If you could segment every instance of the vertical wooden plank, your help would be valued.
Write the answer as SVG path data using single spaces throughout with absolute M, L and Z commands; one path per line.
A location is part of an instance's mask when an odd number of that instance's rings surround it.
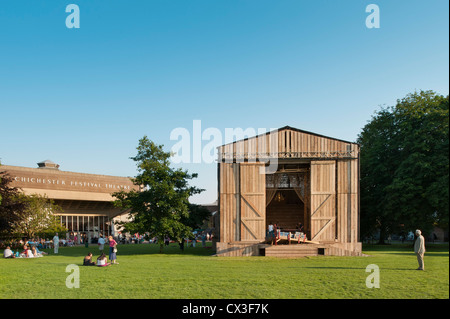
M 225 181 L 226 177 L 224 174 L 225 164 L 223 163 L 219 163 L 219 197 L 219 202 L 220 206 L 219 208 L 220 232 L 219 230 L 220 234 L 219 242 L 226 242 L 227 238 L 226 229 L 226 202 L 227 198 L 223 194 L 225 190 Z
M 260 174 L 260 167 L 263 167 L 264 163 L 242 163 L 240 167 L 240 196 L 241 214 L 240 241 L 256 241 L 261 242 L 265 240 L 265 210 L 266 206 L 265 191 L 266 187 L 265 182 L 265 174 Z
M 336 165 L 335 161 L 311 161 L 311 168 L 311 234 L 312 240 L 325 241 L 334 241 L 335 237 L 335 209 L 336 207 L 335 202 L 336 182 L 335 177 Z
M 291 132 L 290 130 L 286 130 L 286 152 L 290 153 L 291 151 Z
M 298 151 L 300 152 L 304 152 L 305 144 L 305 135 L 299 133 L 299 146 Z
M 239 224 L 239 216 L 240 212 L 239 203 L 236 199 L 238 195 L 239 187 L 239 164 L 235 163 L 219 163 L 219 172 L 220 176 L 219 189 L 220 219 L 220 242 L 227 242 L 234 241 L 237 235 L 236 230 Z
M 346 159 L 344 160 L 340 160 L 338 164 L 338 180 L 339 178 L 338 186 L 338 215 L 341 222 L 339 224 L 339 233 L 338 238 L 340 242 L 347 243 L 356 243 L 359 239 L 359 225 L 358 194 L 359 190 L 358 159 Z M 350 150 L 351 145 L 348 145 L 348 150 Z

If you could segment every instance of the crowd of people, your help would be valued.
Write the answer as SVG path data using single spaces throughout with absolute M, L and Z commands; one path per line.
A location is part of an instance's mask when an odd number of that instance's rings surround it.
M 156 237 L 153 237 L 142 234 L 137 233 L 128 235 L 124 235 L 119 232 L 117 239 L 119 243 L 124 244 L 141 244 L 147 242 L 151 244 L 158 244 L 160 240 Z M 213 231 L 205 231 L 197 232 L 196 230 L 190 238 L 186 237 L 183 241 L 191 245 L 191 247 L 195 247 L 195 242 L 201 242 L 204 246 L 206 241 L 212 241 L 213 237 Z M 167 236 L 162 239 L 165 245 L 169 245 L 169 243 L 177 242 L 168 236 Z
M 189 242 L 191 245 L 191 247 L 196 247 L 196 243 L 200 241 L 202 243 L 202 247 L 206 247 L 206 241 L 208 241 L 212 240 L 213 236 L 213 234 L 209 232 L 203 231 L 204 232 L 196 233 L 192 239 L 186 238 L 186 242 L 188 247 L 189 247 Z
M 27 239 L 21 239 L 5 246 L 3 253 L 3 257 L 8 259 L 19 258 L 31 258 L 42 257 L 49 254 L 41 249 L 53 249 L 54 254 L 59 254 L 59 246 L 72 246 L 63 239 L 61 241 L 57 232 L 51 240 L 39 238 Z M 107 266 L 111 264 L 118 264 L 117 259 L 117 243 L 111 235 L 106 239 L 101 235 L 97 242 L 101 256 L 97 260 L 97 266 Z M 109 246 L 109 262 L 107 262 L 105 253 L 104 252 L 104 247 L 107 243 Z M 92 258 L 92 253 L 89 253 L 82 264 L 86 265 L 86 260 L 90 255 Z M 15 247 L 15 249 L 10 249 Z
M 58 254 L 58 249 L 61 243 L 57 232 L 51 241 L 40 238 L 34 238 L 30 240 L 25 239 L 18 242 L 20 248 L 15 251 L 11 249 L 11 245 L 4 246 L 3 257 L 8 259 L 21 258 L 33 258 L 42 257 L 48 253 L 40 250 L 53 247 L 55 254 Z M 94 266 L 105 267 L 114 264 L 118 264 L 117 259 L 117 247 L 118 243 L 111 235 L 106 239 L 101 234 L 98 240 L 98 246 L 100 255 L 95 262 L 91 259 L 93 255 L 91 251 L 86 255 L 83 261 L 83 265 L 88 266 Z M 206 240 L 212 240 L 212 233 L 204 231 L 202 232 L 193 234 L 193 238 L 185 238 L 179 243 L 180 249 L 184 250 L 185 242 L 187 247 L 196 247 L 196 242 L 201 241 L 203 247 L 207 247 Z M 424 270 L 425 241 L 420 230 L 416 230 L 415 234 L 417 238 L 414 244 L 414 251 L 417 256 L 419 266 L 418 270 Z M 272 239 L 274 238 L 274 234 L 277 229 L 277 224 L 269 223 L 266 236 Z M 109 245 L 109 263 L 104 251 L 105 245 Z M 145 237 L 135 233 L 136 243 Z M 169 245 L 170 241 L 170 237 L 165 237 L 164 240 L 165 245 Z M 152 238 L 148 243 L 158 243 L 158 238 Z M 299 223 L 296 230 L 303 231 L 303 225 Z M 119 237 L 119 241 L 123 238 Z
M 196 247 L 197 243 L 201 243 L 203 247 L 207 248 L 206 241 L 212 241 L 214 236 L 212 230 L 205 230 L 203 231 L 193 231 L 192 236 L 184 238 L 181 243 L 168 236 L 166 236 L 160 240 L 158 237 L 153 237 L 146 235 L 137 233 L 133 234 L 124 235 L 120 233 L 118 234 L 117 241 L 122 244 L 140 244 L 144 243 L 155 244 L 159 244 L 162 240 L 165 246 L 167 246 L 171 243 L 178 243 L 183 250 L 186 247 Z M 102 241 L 100 237 L 99 242 Z
M 73 246 L 77 244 L 77 238 L 67 237 L 60 239 L 57 232 L 52 239 L 44 238 L 21 239 L 13 244 L 4 246 L 3 258 L 31 258 L 42 257 L 49 254 L 42 249 L 53 249 L 53 254 L 59 254 L 59 246 Z M 92 252 L 88 252 L 83 261 L 83 265 L 89 266 L 93 265 L 101 267 L 117 264 L 117 246 L 118 242 L 125 243 L 142 243 L 146 240 L 144 235 L 137 233 L 131 236 L 125 236 L 121 234 L 117 237 L 117 241 L 111 236 L 105 237 L 101 235 L 95 240 L 98 246 L 100 256 L 94 262 Z M 180 248 L 184 250 L 185 247 L 196 247 L 197 243 L 201 242 L 202 247 L 207 248 L 206 241 L 212 240 L 213 236 L 212 232 L 204 231 L 200 232 L 194 232 L 192 237 L 188 238 L 184 238 L 180 244 Z M 147 238 L 148 243 L 158 243 L 158 238 Z M 168 236 L 162 239 L 167 246 L 172 241 Z M 105 246 L 109 246 L 109 262 L 105 250 Z
M 49 254 L 45 252 L 40 250 L 39 249 L 36 245 L 30 245 L 27 243 L 25 244 L 24 244 L 22 249 L 18 249 L 15 251 L 11 250 L 11 246 L 7 246 L 4 250 L 3 254 L 4 258 L 29 258 L 44 257 L 42 256 Z

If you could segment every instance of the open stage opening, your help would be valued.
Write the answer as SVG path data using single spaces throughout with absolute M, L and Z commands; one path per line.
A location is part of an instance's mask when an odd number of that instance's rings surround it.
M 299 222 L 303 225 L 305 224 L 304 219 L 304 214 L 305 204 L 300 199 L 293 189 L 286 189 L 284 190 L 278 190 L 269 204 L 266 209 L 266 220 L 269 225 L 269 223 L 276 224 L 281 229 L 285 231 L 298 231 Z
M 277 172 L 270 175 L 266 175 L 266 230 L 269 224 L 276 224 L 277 228 L 282 232 L 290 232 L 294 234 L 299 232 L 304 233 L 308 238 L 309 234 L 309 227 L 310 223 L 309 219 L 310 183 L 310 168 L 308 164 L 281 164 Z

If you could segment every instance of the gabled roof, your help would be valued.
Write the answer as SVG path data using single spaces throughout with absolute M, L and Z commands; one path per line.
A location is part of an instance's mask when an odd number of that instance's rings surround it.
M 248 137 L 241 140 L 228 143 L 224 144 L 218 147 L 224 147 L 222 146 L 233 144 L 240 141 L 245 141 L 251 139 L 256 138 L 270 134 L 274 132 L 278 132 L 286 130 L 290 130 L 306 134 L 313 135 L 319 137 L 333 140 L 345 143 L 358 145 L 357 143 L 344 140 L 327 136 L 307 131 L 299 129 L 289 126 L 284 126 L 284 127 L 261 134 L 252 137 Z

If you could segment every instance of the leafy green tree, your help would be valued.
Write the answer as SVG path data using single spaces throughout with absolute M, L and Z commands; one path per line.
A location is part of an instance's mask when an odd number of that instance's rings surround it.
M 0 193 L 0 206 L 2 202 L 2 196 Z M 0 176 L 0 183 L 1 185 L 1 181 L 2 177 L 1 179 L 1 173 Z M 1 163 L 0 161 L 0 165 L 1 167 Z
M 60 234 L 64 234 L 68 232 L 69 231 L 65 226 L 61 225 L 59 216 L 53 216 L 48 222 L 48 223 L 47 227 L 42 230 L 37 232 L 36 236 L 43 238 L 52 238 L 55 234 L 56 233 Z
M 182 220 L 183 224 L 187 225 L 193 229 L 201 227 L 201 226 L 204 222 L 206 220 L 211 216 L 211 214 L 209 210 L 203 206 L 195 204 L 189 203 L 189 213 L 188 217 L 183 217 Z
M 10 186 L 12 179 L 9 175 L 4 172 L 0 172 L 0 198 L 2 199 L 0 205 L 0 233 L 2 237 L 11 237 L 13 230 L 12 226 L 14 222 L 16 222 L 20 220 L 24 211 L 26 207 L 26 203 L 22 202 L 19 197 L 20 193 L 18 188 Z
M 161 253 L 164 247 L 163 238 L 167 236 L 180 242 L 191 233 L 192 229 L 183 223 L 183 219 L 189 218 L 189 197 L 204 191 L 188 184 L 189 180 L 196 178 L 197 174 L 190 174 L 180 169 L 175 170 L 170 167 L 170 153 L 164 151 L 162 145 L 157 145 L 145 136 L 139 142 L 137 155 L 132 158 L 137 164 L 138 175 L 133 180 L 134 184 L 141 187 L 140 191 L 133 190 L 129 192 L 122 191 L 112 194 L 117 198 L 115 205 L 129 210 L 131 222 L 124 225 L 125 230 L 143 233 L 148 232 L 159 239 Z
M 449 125 L 449 96 L 445 97 L 430 91 L 422 91 L 410 94 L 398 101 L 395 107 L 388 107 L 376 112 L 372 119 L 363 129 L 358 138 L 361 149 L 361 228 L 363 235 L 368 235 L 378 230 L 380 234 L 380 242 L 383 243 L 386 235 L 390 233 L 400 233 L 419 228 L 429 232 L 434 224 L 448 228 L 448 199 L 449 189 L 448 185 L 449 151 L 448 139 Z
M 392 227 L 392 220 L 389 212 L 385 209 L 386 195 L 387 197 L 386 188 L 392 181 L 392 177 L 394 172 L 394 168 L 390 163 L 394 162 L 397 155 L 396 149 L 393 141 L 394 123 L 393 117 L 389 110 L 383 109 L 377 113 L 367 125 L 363 129 L 359 137 L 358 142 L 361 148 L 360 156 L 361 170 L 361 181 L 360 185 L 361 199 L 361 231 L 364 236 L 373 236 L 375 231 L 379 230 L 382 238 Z
M 30 195 L 18 194 L 18 201 L 25 203 L 25 209 L 22 211 L 21 218 L 11 223 L 13 233 L 19 236 L 22 235 L 28 238 L 32 238 L 39 234 L 44 234 L 49 231 L 53 231 L 55 227 L 62 231 L 59 227 L 59 219 L 55 214 L 62 212 L 62 209 L 51 200 L 44 196 L 36 194 Z

